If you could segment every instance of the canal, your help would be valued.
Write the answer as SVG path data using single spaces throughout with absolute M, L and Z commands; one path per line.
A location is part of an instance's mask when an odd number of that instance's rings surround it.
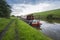
M 48 36 L 54 40 L 60 40 L 60 23 L 56 22 L 58 23 L 51 21 L 52 22 L 44 21 L 40 20 L 40 24 L 41 22 L 42 24 L 40 28 L 43 30 L 41 30 L 44 34 Z

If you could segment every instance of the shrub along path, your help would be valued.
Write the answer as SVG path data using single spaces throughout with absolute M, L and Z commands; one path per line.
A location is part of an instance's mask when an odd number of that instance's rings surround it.
M 3 28 L 5 29 L 0 32 L 0 40 L 1 40 L 3 36 L 4 36 L 10 25 L 14 20 L 13 18 L 6 26 L 7 27 Z

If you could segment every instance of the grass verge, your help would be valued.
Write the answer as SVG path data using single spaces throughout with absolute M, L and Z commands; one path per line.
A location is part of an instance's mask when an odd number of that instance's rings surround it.
M 10 26 L 8 30 L 3 37 L 2 40 L 15 40 L 15 20 Z
M 43 34 L 39 31 L 33 28 L 21 20 L 17 20 L 17 22 L 18 28 L 17 26 L 19 34 L 19 39 L 22 40 L 53 40 L 49 38 Z
M 31 26 L 29 26 L 28 24 L 23 21 L 19 19 L 16 19 L 16 21 L 15 21 L 10 25 L 9 29 L 6 31 L 5 35 L 3 36 L 2 40 L 16 40 L 17 37 L 19 37 L 17 40 L 52 40 L 52 39 L 50 39 L 50 38 L 43 34 L 39 31 L 31 27 Z M 16 34 L 16 32 L 15 29 L 17 29 L 17 31 L 18 33 Z M 16 23 L 15 23 L 16 22 Z M 18 35 L 17 35 L 18 34 Z
M 0 18 L 0 33 L 2 31 L 11 20 L 12 19 Z

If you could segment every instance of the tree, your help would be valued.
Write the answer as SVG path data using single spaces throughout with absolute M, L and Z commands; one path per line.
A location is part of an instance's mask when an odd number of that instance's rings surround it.
M 11 17 L 15 17 L 13 14 Z
M 11 11 L 11 7 L 7 4 L 6 0 L 0 0 L 0 17 L 2 17 L 9 18 L 10 16 Z
M 47 19 L 53 19 L 53 15 L 51 14 L 50 13 L 47 17 Z

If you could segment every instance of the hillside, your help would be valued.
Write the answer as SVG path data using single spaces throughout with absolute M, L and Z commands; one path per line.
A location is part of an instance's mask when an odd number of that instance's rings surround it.
M 53 17 L 55 17 L 60 18 L 60 9 L 57 9 L 48 11 L 42 12 L 40 12 L 34 13 L 34 16 L 38 18 L 39 16 L 41 18 L 45 18 L 49 15 L 53 15 Z

